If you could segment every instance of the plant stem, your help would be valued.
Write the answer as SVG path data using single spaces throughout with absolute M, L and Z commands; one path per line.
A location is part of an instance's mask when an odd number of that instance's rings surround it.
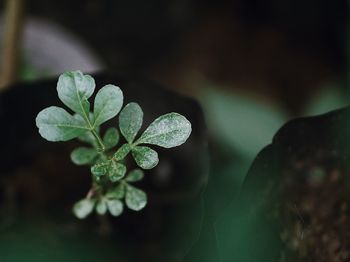
M 91 129 L 91 131 L 97 141 L 99 145 L 99 153 L 103 153 L 105 150 L 105 146 L 101 138 L 98 133 L 97 133 L 95 129 Z

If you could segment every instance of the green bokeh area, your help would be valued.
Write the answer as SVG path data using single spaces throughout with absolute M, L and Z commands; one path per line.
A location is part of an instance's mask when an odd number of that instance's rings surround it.
M 70 226 L 60 227 L 56 224 L 48 224 L 48 222 L 33 221 L 32 223 L 17 223 L 13 225 L 7 230 L 2 230 L 0 236 L 0 253 L 2 262 L 13 262 L 26 261 L 41 262 L 51 261 L 55 262 L 68 261 L 86 261 L 90 262 L 97 261 L 125 261 L 120 254 L 120 245 L 108 239 L 98 238 L 88 232 L 81 232 L 73 234 L 70 230 Z

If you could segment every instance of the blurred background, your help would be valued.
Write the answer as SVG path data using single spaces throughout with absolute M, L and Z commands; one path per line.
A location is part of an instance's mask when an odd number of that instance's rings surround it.
M 115 72 L 133 77 L 141 76 L 160 84 L 166 88 L 197 99 L 203 108 L 208 126 L 211 173 L 204 197 L 207 212 L 213 215 L 212 220 L 226 207 L 237 193 L 251 163 L 258 152 L 272 141 L 273 136 L 282 125 L 292 118 L 320 114 L 349 104 L 347 84 L 349 51 L 348 44 L 348 1 L 304 0 L 265 1 L 247 0 L 216 1 L 200 0 L 127 0 L 77 0 L 73 1 L 57 0 L 1 0 L 0 5 L 0 80 L 1 90 L 6 90 L 11 83 L 35 81 L 44 78 L 55 77 L 64 71 L 78 69 L 86 73 L 94 73 L 104 71 Z

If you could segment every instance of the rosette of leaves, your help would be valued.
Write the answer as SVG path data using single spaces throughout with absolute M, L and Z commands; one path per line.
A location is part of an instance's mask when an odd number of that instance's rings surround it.
M 82 74 L 79 70 L 62 74 L 59 78 L 57 86 L 58 98 L 72 111 L 69 112 L 63 108 L 55 106 L 47 107 L 39 113 L 36 119 L 36 124 L 42 137 L 49 141 L 68 141 L 76 138 L 87 145 L 72 150 L 71 157 L 72 162 L 78 165 L 89 165 L 92 176 L 92 185 L 86 196 L 74 205 L 73 212 L 80 219 L 85 218 L 95 210 L 98 214 L 102 215 L 108 212 L 115 217 L 123 213 L 124 205 L 137 212 L 147 205 L 147 194 L 132 184 L 143 179 L 144 175 L 142 169 L 148 170 L 154 168 L 159 162 L 158 153 L 149 146 L 153 145 L 168 148 L 179 146 L 187 140 L 191 132 L 191 123 L 183 116 L 174 112 L 163 115 L 154 120 L 145 130 L 142 134 L 138 136 L 143 122 L 143 112 L 140 106 L 134 102 L 127 104 L 122 110 L 123 102 L 123 94 L 120 88 L 110 84 L 101 88 L 96 94 L 92 108 L 89 101 L 95 90 L 95 81 L 91 76 Z M 114 117 L 119 114 L 119 132 L 117 128 L 111 127 L 101 134 L 101 125 Z M 125 159 L 130 154 L 139 168 L 135 169 L 128 172 Z M 120 132 L 123 137 L 124 143 L 120 143 Z

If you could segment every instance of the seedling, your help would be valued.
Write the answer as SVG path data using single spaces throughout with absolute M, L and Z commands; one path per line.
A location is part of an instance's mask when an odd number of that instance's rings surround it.
M 84 75 L 79 71 L 65 72 L 59 77 L 57 86 L 58 98 L 74 113 L 72 114 L 60 107 L 54 106 L 46 108 L 39 113 L 36 119 L 36 124 L 42 137 L 49 141 L 67 141 L 75 138 L 91 146 L 77 147 L 71 154 L 71 161 L 77 165 L 89 165 L 92 176 L 92 185 L 85 198 L 77 202 L 73 208 L 74 214 L 81 219 L 85 218 L 95 210 L 98 214 L 103 215 L 108 212 L 115 217 L 122 214 L 125 204 L 130 210 L 139 211 L 147 205 L 147 194 L 132 184 L 143 179 L 144 175 L 142 169 L 146 170 L 154 168 L 159 162 L 157 151 L 145 145 L 154 145 L 166 148 L 176 147 L 184 143 L 191 134 L 191 123 L 183 116 L 174 112 L 163 115 L 154 120 L 139 137 L 137 136 L 143 123 L 143 111 L 137 103 L 132 102 L 128 104 L 121 110 L 123 103 L 123 94 L 119 87 L 110 84 L 103 87 L 96 93 L 93 110 L 90 110 L 89 99 L 95 91 L 95 80 L 89 75 Z M 119 112 L 119 125 L 120 133 L 117 128 L 111 127 L 101 136 L 101 125 L 116 116 Z M 125 159 L 130 153 L 139 168 L 128 171 Z M 121 134 L 125 140 L 118 148 Z

